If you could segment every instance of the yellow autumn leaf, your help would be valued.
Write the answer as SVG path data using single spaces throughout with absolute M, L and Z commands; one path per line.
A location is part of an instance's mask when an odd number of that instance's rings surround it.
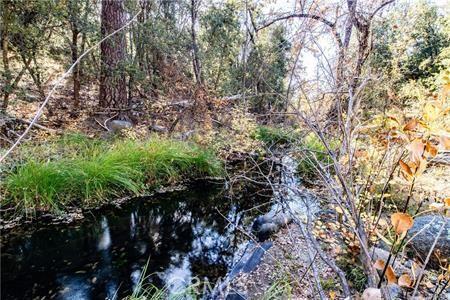
M 427 103 L 424 108 L 423 111 L 423 117 L 426 122 L 431 122 L 435 120 L 439 117 L 441 111 L 440 108 L 435 105 L 431 103 Z

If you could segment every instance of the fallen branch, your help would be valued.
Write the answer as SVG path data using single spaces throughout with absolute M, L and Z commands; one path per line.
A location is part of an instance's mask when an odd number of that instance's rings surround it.
M 52 132 L 56 132 L 57 130 L 50 128 L 46 127 L 35 122 L 33 125 L 34 127 L 47 131 Z M 14 119 L 22 123 L 30 125 L 32 122 L 33 121 L 29 121 L 22 119 L 16 118 Z

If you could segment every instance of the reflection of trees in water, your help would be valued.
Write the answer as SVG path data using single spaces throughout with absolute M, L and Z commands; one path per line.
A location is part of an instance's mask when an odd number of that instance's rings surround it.
M 184 278 L 195 276 L 202 278 L 207 277 L 212 280 L 223 275 L 237 243 L 234 228 L 216 211 L 218 210 L 235 224 L 241 210 L 253 206 L 255 202 L 247 198 L 238 204 L 225 198 L 216 190 L 209 188 L 202 188 L 155 197 L 150 200 L 142 199 L 130 202 L 121 209 L 109 209 L 100 216 L 94 216 L 75 226 L 62 226 L 42 227 L 34 231 L 18 233 L 16 239 L 8 240 L 2 247 L 2 281 L 9 292 L 16 293 L 19 299 L 29 298 L 34 283 L 38 283 L 39 287 L 35 292 L 35 296 L 47 295 L 48 290 L 65 291 L 66 295 L 82 295 L 89 292 L 94 298 L 105 298 L 120 286 L 119 295 L 129 294 L 139 277 L 141 271 L 150 256 L 148 273 L 159 272 L 160 279 L 154 276 L 155 284 L 165 284 L 160 280 L 167 280 L 183 274 Z M 21 287 L 14 288 L 15 283 Z

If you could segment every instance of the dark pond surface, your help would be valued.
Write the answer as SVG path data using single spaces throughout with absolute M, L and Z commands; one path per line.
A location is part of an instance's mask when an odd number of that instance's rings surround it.
M 232 200 L 226 196 L 221 186 L 210 183 L 202 183 L 191 187 L 187 190 L 132 200 L 121 208 L 110 208 L 94 213 L 78 224 L 70 225 L 36 225 L 32 228 L 19 228 L 2 237 L 1 258 L 1 299 L 103 299 L 121 298 L 130 294 L 139 280 L 143 268 L 148 261 L 147 274 L 152 274 L 147 280 L 158 286 L 166 286 L 170 289 L 177 289 L 196 278 L 214 283 L 218 278 L 225 275 L 241 239 L 221 214 L 225 216 L 232 222 L 242 219 L 252 220 L 253 216 L 244 216 L 242 212 L 267 199 L 249 195 L 239 200 Z

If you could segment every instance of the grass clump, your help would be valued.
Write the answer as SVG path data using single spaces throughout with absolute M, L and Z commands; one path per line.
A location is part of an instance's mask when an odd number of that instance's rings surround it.
M 296 134 L 283 128 L 274 127 L 268 126 L 258 126 L 255 131 L 254 135 L 253 135 L 255 139 L 261 141 L 267 145 L 287 144 L 291 143 L 297 139 Z
M 325 146 L 323 144 L 321 140 L 314 134 L 310 133 L 304 137 L 301 141 L 302 155 L 299 160 L 297 170 L 298 174 L 303 178 L 312 179 L 317 173 L 317 164 L 319 163 L 325 166 L 330 165 L 332 161 Z M 332 151 L 337 148 L 337 142 L 332 141 L 328 143 Z
M 264 294 L 261 299 L 265 300 L 280 299 L 291 299 L 292 297 L 292 286 L 290 280 L 287 279 L 289 278 L 284 277 L 279 279 L 272 283 L 272 284 L 267 290 Z
M 131 140 L 117 141 L 110 143 L 81 136 L 74 135 L 65 137 L 45 144 L 25 147 L 11 166 L 5 173 L 2 180 L 1 187 L 4 197 L 2 205 L 13 205 L 20 209 L 35 211 L 35 209 L 57 211 L 63 209 L 65 205 L 94 205 L 111 197 L 126 195 L 138 195 L 158 185 L 171 183 L 182 178 L 192 178 L 210 175 L 219 175 L 221 171 L 221 164 L 213 153 L 192 143 L 156 138 L 143 142 Z

